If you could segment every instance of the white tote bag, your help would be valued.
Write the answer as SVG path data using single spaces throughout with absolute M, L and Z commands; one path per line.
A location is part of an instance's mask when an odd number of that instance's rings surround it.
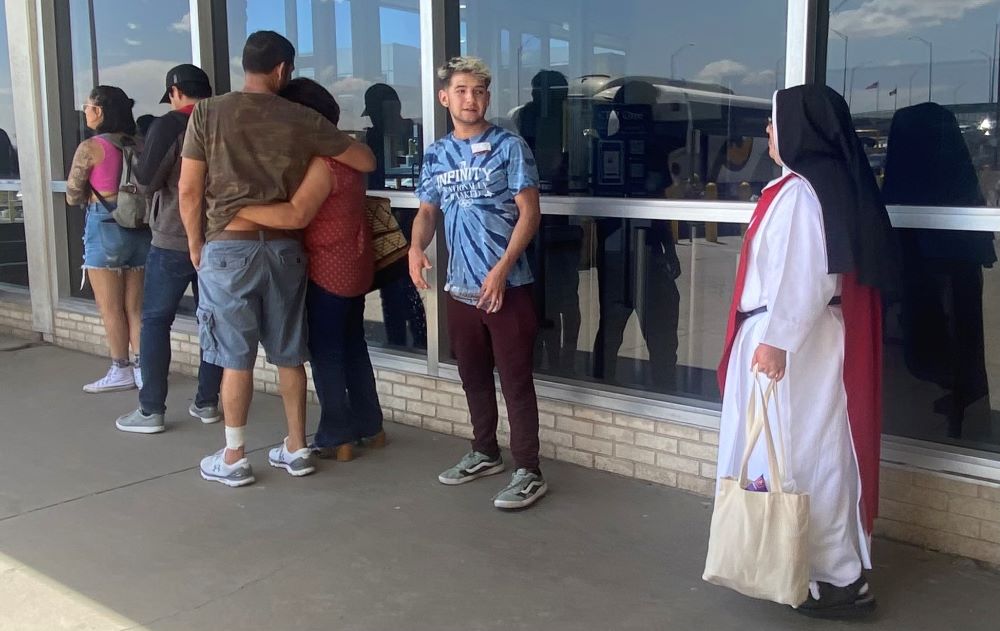
M 771 383 L 761 397 L 761 406 L 756 406 L 756 397 L 761 388 L 755 371 L 747 415 L 747 439 L 738 479 L 727 477 L 720 480 L 712 518 L 708 552 L 703 579 L 711 583 L 730 588 L 745 595 L 796 607 L 807 599 L 810 570 L 808 534 L 809 530 L 809 494 L 785 493 L 782 486 L 782 468 L 779 464 L 768 418 L 768 400 L 774 396 L 775 382 Z M 761 434 L 765 438 L 769 472 L 767 492 L 748 491 L 748 466 L 751 454 Z

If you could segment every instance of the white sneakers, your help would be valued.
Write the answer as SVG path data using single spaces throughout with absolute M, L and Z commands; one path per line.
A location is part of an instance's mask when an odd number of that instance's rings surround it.
M 112 364 L 105 376 L 96 381 L 83 386 L 83 391 L 89 393 L 99 393 L 121 391 L 133 389 L 136 387 L 135 373 L 138 369 L 134 369 L 132 365 L 128 365 L 124 367 Z

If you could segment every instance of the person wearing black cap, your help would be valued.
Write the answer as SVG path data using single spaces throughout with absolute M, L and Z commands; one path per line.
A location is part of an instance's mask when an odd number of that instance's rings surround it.
M 191 113 L 197 102 L 212 95 L 212 88 L 206 73 L 195 65 L 183 64 L 171 69 L 166 76 L 166 90 L 160 102 L 171 104 L 172 111 L 154 121 L 147 132 L 144 148 L 134 172 L 136 181 L 153 200 L 150 222 L 152 230 L 152 246 L 147 257 L 140 344 L 142 350 L 139 407 L 115 422 L 119 430 L 136 433 L 156 433 L 164 430 L 168 373 L 171 356 L 170 345 L 170 329 L 187 286 L 193 286 L 197 303 L 197 274 L 190 260 L 187 237 L 180 217 L 178 188 L 181 160 L 180 152 Z M 200 364 L 198 389 L 188 413 L 206 424 L 220 421 L 219 396 L 222 368 L 204 362 Z
M 758 376 L 780 382 L 769 424 L 779 440 L 778 459 L 784 473 L 784 491 L 809 494 L 810 525 L 808 545 L 811 580 L 797 611 L 817 617 L 844 617 L 869 613 L 876 606 L 862 569 L 871 568 L 870 540 L 878 505 L 879 450 L 881 429 L 881 292 L 892 288 L 898 275 L 898 259 L 889 219 L 845 101 L 825 85 L 805 85 L 775 92 L 772 123 L 767 126 L 770 156 L 785 169 L 785 175 L 765 187 L 743 240 L 719 379 L 723 403 L 720 425 L 718 477 L 736 477 L 746 445 L 747 403 Z M 762 474 L 769 489 L 774 490 L 765 449 L 759 443 L 752 449 L 748 473 L 751 480 Z
M 369 189 L 380 190 L 386 187 L 387 169 L 393 168 L 395 157 L 402 151 L 410 151 L 411 140 L 415 141 L 417 154 L 413 156 L 414 164 L 421 164 L 422 139 L 419 125 L 415 125 L 413 119 L 402 118 L 400 98 L 395 89 L 385 83 L 375 83 L 367 89 L 364 96 L 365 108 L 361 115 L 371 118 L 372 126 L 366 129 L 365 142 L 375 155 L 376 169 L 367 175 Z M 387 283 L 379 290 L 387 343 L 393 346 L 408 347 L 407 333 L 409 329 L 413 348 L 426 348 L 427 331 L 426 316 L 422 302 L 417 291 L 409 277 L 405 274 Z M 412 234 L 413 215 L 393 212 L 407 238 Z

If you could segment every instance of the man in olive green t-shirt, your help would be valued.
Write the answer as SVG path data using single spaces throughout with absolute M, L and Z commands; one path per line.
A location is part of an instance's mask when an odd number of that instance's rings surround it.
M 269 453 L 269 463 L 299 477 L 315 471 L 305 440 L 306 361 L 308 357 L 305 322 L 306 260 L 298 232 L 273 230 L 235 216 L 243 206 L 287 201 L 303 178 L 312 156 L 329 156 L 359 171 L 374 171 L 376 159 L 366 145 L 354 141 L 313 110 L 281 98 L 278 93 L 288 83 L 293 68 L 294 48 L 288 40 L 271 30 L 250 34 L 243 52 L 244 90 L 199 102 L 192 113 L 183 146 L 180 184 L 180 209 L 194 265 L 199 271 L 199 334 L 204 361 L 224 367 L 221 396 L 226 428 L 226 448 L 201 460 L 201 477 L 235 487 L 253 483 L 253 472 L 245 457 L 243 432 L 253 391 L 253 370 L 259 342 L 264 347 L 268 361 L 278 366 L 279 384 L 288 422 L 288 438 Z

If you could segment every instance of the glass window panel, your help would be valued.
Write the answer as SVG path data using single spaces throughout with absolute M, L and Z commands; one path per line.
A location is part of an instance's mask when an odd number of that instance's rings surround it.
M 997 104 L 997 39 L 1000 21 L 995 3 L 969 3 L 946 8 L 939 3 L 896 20 L 886 19 L 877 4 L 848 1 L 833 3 L 828 41 L 826 82 L 848 101 L 856 124 L 877 175 L 882 176 L 890 138 L 890 127 L 896 111 L 930 101 L 942 105 L 955 116 L 979 177 L 982 196 L 979 202 L 955 203 L 962 206 L 1000 206 L 1000 152 L 996 138 Z M 919 205 L 953 205 L 928 198 Z
M 1000 174 L 997 138 L 996 58 L 998 25 L 997 3 L 924 4 L 920 11 L 902 12 L 890 19 L 874 3 L 846 0 L 831 4 L 826 82 L 848 100 L 856 126 L 888 204 L 952 207 L 998 205 Z M 1000 452 L 1000 384 L 997 342 L 1000 337 L 1000 284 L 993 233 L 962 230 L 899 229 L 898 233 L 904 272 L 898 290 L 886 296 L 884 324 L 885 433 Z
M 369 178 L 370 189 L 413 189 L 422 156 L 421 84 L 418 2 L 414 0 L 388 3 L 351 0 L 332 2 L 325 0 L 227 0 L 232 87 L 239 90 L 243 79 L 240 59 L 247 34 L 264 29 L 275 30 L 289 36 L 297 50 L 295 75 L 312 78 L 331 91 L 341 107 L 340 127 L 371 145 L 378 158 L 380 167 Z M 285 28 L 287 6 L 295 6 L 298 34 L 289 34 Z M 371 93 L 371 110 L 366 105 L 366 91 L 377 83 L 384 86 Z
M 427 344 L 427 324 L 423 300 L 429 296 L 417 290 L 407 274 L 402 274 L 396 281 L 377 291 L 369 293 L 366 299 L 365 318 L 366 339 L 371 346 L 422 354 L 426 352 Z M 393 212 L 408 240 L 411 235 L 413 220 L 416 214 L 416 209 L 393 208 Z
M 0 283 L 4 283 L 24 286 L 28 285 L 27 256 L 23 218 L 24 212 L 20 193 L 16 191 L 0 191 Z M 14 105 L 5 14 L 0 10 L 0 180 L 18 180 L 19 170 L 14 115 Z
M 607 386 L 716 402 L 719 397 L 714 373 L 721 351 L 742 232 L 742 225 L 660 220 L 545 215 L 539 235 L 527 254 L 533 270 L 540 327 L 535 356 L 536 372 L 549 378 L 591 382 Z
M 773 90 L 783 85 L 781 66 L 785 43 L 786 2 L 734 3 L 717 0 L 702 2 L 664 3 L 630 0 L 615 3 L 567 0 L 539 3 L 526 0 L 470 0 L 460 6 L 460 19 L 468 24 L 467 53 L 484 58 L 494 72 L 489 119 L 523 135 L 538 157 L 544 193 L 620 197 L 653 197 L 700 200 L 751 200 L 779 171 L 767 158 L 765 128 Z
M 419 8 L 417 0 L 383 2 L 364 0 L 227 0 L 232 87 L 240 90 L 243 80 L 240 57 L 247 34 L 264 29 L 279 31 L 289 37 L 296 48 L 295 76 L 312 78 L 331 91 L 341 108 L 340 128 L 369 144 L 378 159 L 378 168 L 369 178 L 369 189 L 407 189 L 415 187 L 422 155 L 421 85 Z M 422 298 L 407 276 L 367 297 L 365 319 L 366 337 L 372 346 L 423 354 L 427 345 L 426 320 Z M 407 237 L 416 211 L 393 209 Z M 296 33 L 285 30 L 289 8 L 295 9 Z
M 170 106 L 158 103 L 164 92 L 164 79 L 168 70 L 179 63 L 191 63 L 190 4 L 187 0 L 161 0 L 142 4 L 131 0 L 69 0 L 55 4 L 58 24 L 57 51 L 62 100 L 60 106 L 63 128 L 63 170 L 54 175 L 61 180 L 68 171 L 76 146 L 93 132 L 86 128 L 80 107 L 95 85 L 112 85 L 122 88 L 135 102 L 133 113 L 137 120 L 144 115 L 157 116 L 167 112 Z M 72 295 L 91 297 L 89 286 L 81 288 L 82 239 L 84 213 L 77 207 L 66 207 L 69 250 L 70 288 Z

